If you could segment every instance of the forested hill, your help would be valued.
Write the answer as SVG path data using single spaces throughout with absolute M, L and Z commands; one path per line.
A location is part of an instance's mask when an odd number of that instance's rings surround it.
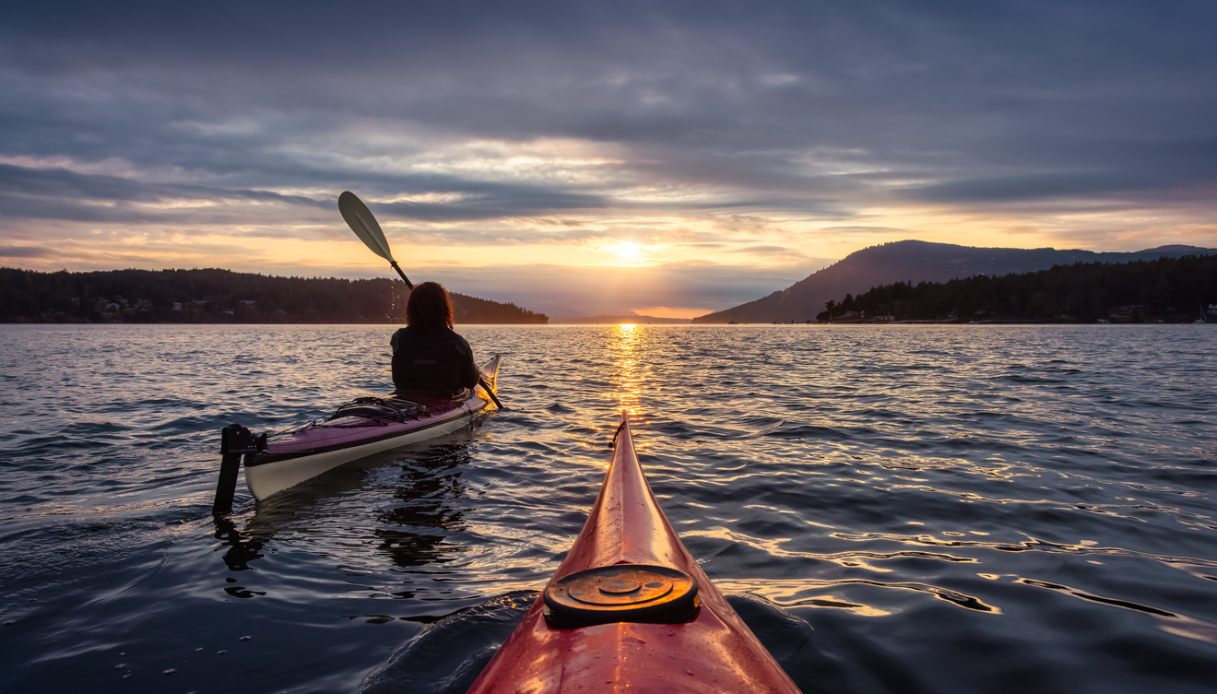
M 1119 263 L 1213 253 L 1217 250 L 1184 246 L 1165 246 L 1133 252 L 1095 252 L 1080 250 L 983 248 L 908 240 L 870 247 L 853 253 L 837 263 L 816 272 L 787 288 L 760 299 L 694 319 L 694 323 L 736 322 L 804 322 L 823 310 L 827 300 L 839 300 L 847 293 L 859 294 L 873 287 L 896 282 L 940 282 L 982 274 L 992 276 L 1040 271 L 1059 265 L 1100 262 Z
M 0 267 L 0 322 L 29 322 L 322 323 L 403 323 L 408 291 L 403 283 L 386 279 L 357 280 L 278 277 L 216 269 L 148 271 L 132 270 L 48 273 Z M 548 316 L 516 306 L 452 292 L 456 323 L 546 323 Z
M 1217 323 L 1217 254 L 1117 264 L 1103 263 L 1082 263 L 1036 272 L 993 277 L 983 275 L 945 282 L 897 283 L 878 286 L 855 297 L 851 295 L 829 302 L 818 319 L 841 322 L 872 322 L 889 320 L 960 322 L 1192 322 L 1205 319 Z

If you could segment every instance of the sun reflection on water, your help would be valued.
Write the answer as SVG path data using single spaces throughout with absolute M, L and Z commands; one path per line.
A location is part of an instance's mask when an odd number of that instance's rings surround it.
M 638 354 L 643 332 L 635 323 L 622 323 L 617 325 L 610 343 L 611 362 L 615 365 L 613 380 L 613 397 L 617 402 L 617 409 L 625 411 L 632 415 L 641 415 L 641 404 L 642 380 Z

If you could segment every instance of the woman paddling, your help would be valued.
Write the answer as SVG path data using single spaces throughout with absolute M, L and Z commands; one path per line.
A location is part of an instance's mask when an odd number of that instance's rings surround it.
M 472 351 L 466 340 L 453 330 L 453 311 L 449 295 L 439 283 L 425 282 L 414 287 L 407 302 L 407 327 L 397 330 L 390 340 L 393 349 L 392 372 L 396 395 L 408 398 L 412 395 L 462 397 L 466 390 L 477 384 L 479 373 L 474 362 Z

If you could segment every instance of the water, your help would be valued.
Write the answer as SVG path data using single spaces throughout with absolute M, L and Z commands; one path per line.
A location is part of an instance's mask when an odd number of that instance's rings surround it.
M 464 327 L 478 355 L 505 352 L 500 393 L 508 406 L 474 431 L 348 466 L 256 508 L 242 483 L 231 525 L 212 523 L 210 506 L 218 464 L 218 430 L 231 420 L 274 431 L 324 414 L 346 398 L 386 389 L 388 326 L 1 326 L 0 501 L 3 600 L 0 609 L 0 691 L 320 692 L 357 690 L 371 671 L 373 689 L 432 690 L 465 685 L 509 631 L 577 534 L 606 466 L 618 410 L 636 413 L 635 439 L 655 492 L 692 553 L 803 689 L 835 692 L 1210 691 L 1217 676 L 1217 335 L 1211 326 Z

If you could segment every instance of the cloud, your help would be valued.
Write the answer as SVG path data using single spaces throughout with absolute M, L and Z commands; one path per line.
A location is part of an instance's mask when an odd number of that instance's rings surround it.
M 343 233 L 333 214 L 335 194 L 349 188 L 367 198 L 384 223 L 447 246 L 587 243 L 602 237 L 671 238 L 710 254 L 744 247 L 767 257 L 827 254 L 819 248 L 829 236 L 881 239 L 944 234 L 916 214 L 941 209 L 980 228 L 1031 228 L 1112 248 L 1145 230 L 1112 227 L 1115 209 L 1179 223 L 1158 227 L 1163 239 L 1217 244 L 1202 222 L 1217 210 L 1217 4 L 1149 4 L 1130 0 L 1018 1 L 975 3 L 819 2 L 567 2 L 361 5 L 359 12 L 324 2 L 294 2 L 290 11 L 261 2 L 240 7 L 163 3 L 27 3 L 7 10 L 0 37 L 0 236 L 14 246 L 44 232 L 83 243 L 95 235 L 199 229 L 240 239 L 314 238 Z M 757 296 L 783 286 L 775 274 Z M 675 298 L 655 298 L 645 305 L 677 305 Z
M 299 166 L 308 149 L 369 148 L 344 132 L 346 122 L 379 120 L 387 155 L 407 156 L 431 149 L 423 138 L 496 138 L 512 142 L 563 136 L 620 147 L 625 169 L 643 179 L 809 195 L 868 189 L 851 171 L 897 166 L 937 177 L 994 166 L 1050 168 L 1080 155 L 1122 165 L 1121 150 L 1169 126 L 1182 142 L 1212 134 L 1213 91 L 1197 88 L 1217 74 L 1210 40 L 1215 11 L 1199 5 L 1158 9 L 1130 3 L 988 3 L 985 9 L 869 2 L 843 9 L 804 3 L 775 3 L 764 12 L 717 2 L 700 7 L 627 3 L 611 12 L 577 2 L 506 11 L 492 3 L 461 13 L 381 5 L 369 16 L 307 3 L 289 16 L 266 8 L 242 8 L 242 22 L 230 22 L 222 11 L 120 7 L 108 14 L 81 7 L 67 15 L 25 7 L 9 19 L 6 81 L 19 108 L 6 110 L 5 129 L 31 150 L 73 151 L 85 157 L 121 152 L 141 165 L 168 164 L 223 175 L 277 175 L 298 180 L 338 173 Z M 1085 154 L 1058 145 L 1099 135 L 1107 142 Z M 1164 151 L 1161 162 L 1168 168 L 1177 156 Z M 344 174 L 394 180 L 349 169 Z
M 803 254 L 794 249 L 786 246 L 776 245 L 755 245 L 737 249 L 736 252 L 741 253 L 760 256 L 767 256 L 780 257 L 792 260 L 803 258 Z
M 48 248 L 35 246 L 14 246 L 0 245 L 0 257 L 7 258 L 36 258 L 47 257 L 53 255 L 54 251 Z

